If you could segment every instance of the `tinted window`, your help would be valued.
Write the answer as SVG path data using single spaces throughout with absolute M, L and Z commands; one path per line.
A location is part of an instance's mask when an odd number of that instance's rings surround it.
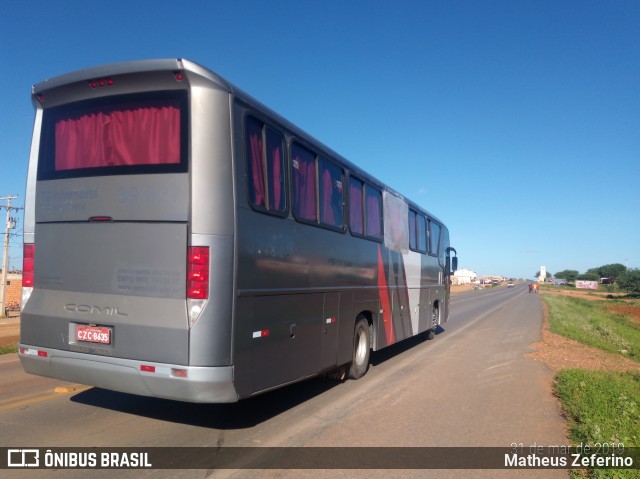
M 316 188 L 316 168 L 315 155 L 307 149 L 299 145 L 294 143 L 292 147 L 292 163 L 293 211 L 296 218 L 311 221 L 317 221 Z
M 429 245 L 429 252 L 431 255 L 438 256 L 438 249 L 440 238 L 440 225 L 431 221 L 429 223 L 430 228 L 429 235 L 430 244 Z
M 350 176 L 349 181 L 349 223 L 351 232 L 360 235 L 364 235 L 364 210 L 363 195 L 364 183 L 356 178 Z
M 415 250 L 417 249 L 416 228 L 416 212 L 412 210 L 409 210 L 409 245 L 410 249 Z
M 417 227 L 418 242 L 417 246 L 418 251 L 423 252 L 421 253 L 426 253 L 427 249 L 426 239 L 427 235 L 426 224 L 426 220 L 424 216 L 418 214 L 417 219 Z
M 365 188 L 365 196 L 366 200 L 365 204 L 366 212 L 366 236 L 376 239 L 382 238 L 382 194 L 380 190 L 366 183 Z
M 247 120 L 246 131 L 247 171 L 249 200 L 252 205 L 257 208 L 279 212 L 284 212 L 286 207 L 284 180 L 284 151 L 282 134 L 273 129 L 268 127 L 256 119 L 250 117 Z
M 177 172 L 187 171 L 187 109 L 186 92 L 167 92 L 142 95 L 126 95 L 70 104 L 45 110 L 43 120 L 38 179 L 47 179 L 122 174 Z
M 321 158 L 318 163 L 319 175 L 319 185 L 320 199 L 319 203 L 320 215 L 320 222 L 326 225 L 341 228 L 343 227 L 343 176 L 342 169 L 336 165 L 326 160 Z

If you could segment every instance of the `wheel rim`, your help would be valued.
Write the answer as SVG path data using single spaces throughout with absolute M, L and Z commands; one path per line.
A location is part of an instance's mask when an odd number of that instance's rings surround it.
M 364 363 L 366 356 L 367 343 L 366 334 L 363 329 L 359 329 L 357 336 L 356 350 L 355 357 L 356 363 L 360 365 Z

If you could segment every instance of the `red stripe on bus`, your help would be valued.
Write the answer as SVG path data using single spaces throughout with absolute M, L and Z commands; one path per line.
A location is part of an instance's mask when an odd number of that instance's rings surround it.
M 385 270 L 380 247 L 378 245 L 378 284 L 381 307 L 384 313 L 382 313 L 386 339 L 386 344 L 389 345 L 395 343 L 395 338 L 393 328 L 393 322 L 391 306 L 390 307 L 389 291 L 386 279 Z

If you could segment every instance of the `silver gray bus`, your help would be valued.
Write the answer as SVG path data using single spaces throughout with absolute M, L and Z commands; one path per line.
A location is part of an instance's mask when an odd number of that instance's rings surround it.
M 35 119 L 28 172 L 25 211 L 22 315 L 19 355 L 26 372 L 123 392 L 193 402 L 232 402 L 322 373 L 339 371 L 356 380 L 368 370 L 370 353 L 420 333 L 428 337 L 448 316 L 450 275 L 457 263 L 445 224 L 209 70 L 188 60 L 172 59 L 121 63 L 91 68 L 49 79 L 32 87 Z

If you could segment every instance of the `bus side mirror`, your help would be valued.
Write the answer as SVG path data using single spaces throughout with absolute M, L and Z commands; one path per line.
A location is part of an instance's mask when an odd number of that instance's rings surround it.
M 452 272 L 455 272 L 458 268 L 458 260 L 457 256 L 456 256 L 452 258 Z

